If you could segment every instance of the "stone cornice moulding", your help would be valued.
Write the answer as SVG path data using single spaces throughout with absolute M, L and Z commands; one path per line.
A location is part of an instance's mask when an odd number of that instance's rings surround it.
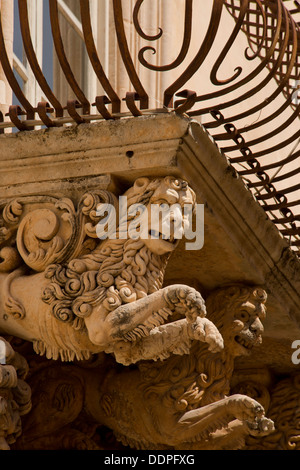
M 70 195 L 74 189 L 85 191 L 87 187 L 116 188 L 115 179 L 128 185 L 140 176 L 162 175 L 173 174 L 187 179 L 196 192 L 200 203 L 205 203 L 241 254 L 252 264 L 273 294 L 278 297 L 283 306 L 300 326 L 300 276 L 299 261 L 263 210 L 246 187 L 226 158 L 199 123 L 186 117 L 181 117 L 172 112 L 167 112 L 136 118 L 127 118 L 116 121 L 107 121 L 64 128 L 55 128 L 0 136 L 0 199 L 12 198 L 20 195 L 37 194 L 63 194 Z
M 14 187 L 23 185 L 26 194 L 28 184 L 42 182 L 47 192 L 47 182 L 83 178 L 109 174 L 117 175 L 130 175 L 131 181 L 144 174 L 166 174 L 165 169 L 173 168 L 176 174 L 176 154 L 180 140 L 187 130 L 188 121 L 184 119 L 179 119 L 171 114 L 160 114 L 135 120 L 130 118 L 117 121 L 104 121 L 100 123 L 84 124 L 78 127 L 74 126 L 67 128 L 55 128 L 0 136 L 0 191 L 10 197 L 14 195 Z M 21 193 L 19 188 L 16 192 Z

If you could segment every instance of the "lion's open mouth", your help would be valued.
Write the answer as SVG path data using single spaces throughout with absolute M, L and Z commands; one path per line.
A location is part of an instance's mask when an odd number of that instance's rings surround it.
M 256 339 L 247 339 L 244 337 L 240 336 L 236 336 L 235 339 L 236 342 L 243 347 L 248 350 L 251 350 L 254 346 L 256 342 Z
M 156 239 L 157 239 L 174 244 L 178 243 L 178 239 L 174 237 L 174 234 L 167 235 L 160 232 L 154 230 L 150 230 L 150 232 L 149 233 L 151 238 Z

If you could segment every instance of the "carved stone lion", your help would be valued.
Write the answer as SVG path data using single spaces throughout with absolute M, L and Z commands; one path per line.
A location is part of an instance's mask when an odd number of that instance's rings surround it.
M 96 427 L 100 425 L 109 428 L 123 445 L 138 449 L 235 449 L 243 447 L 247 435 L 264 436 L 273 431 L 273 422 L 266 418 L 262 405 L 252 398 L 242 394 L 228 395 L 235 357 L 249 354 L 252 348 L 260 344 L 263 327 L 261 322 L 265 315 L 266 293 L 259 287 L 231 286 L 212 293 L 207 300 L 208 317 L 216 322 L 225 340 L 224 350 L 217 353 L 210 352 L 208 344 L 193 340 L 189 354 L 181 356 L 175 355 L 164 360 L 140 362 L 130 368 L 119 365 L 112 360 L 105 360 L 97 366 L 54 365 L 40 369 L 31 379 L 33 394 L 33 410 L 26 420 L 24 434 L 20 442 L 20 448 L 102 448 L 97 438 Z M 45 426 L 45 421 L 52 426 Z
M 273 422 L 264 417 L 264 410 L 260 403 L 245 395 L 237 394 L 229 397 L 230 381 L 234 367 L 234 358 L 241 355 L 249 355 L 252 348 L 260 344 L 263 330 L 262 321 L 265 317 L 265 309 L 266 293 L 261 288 L 242 286 L 232 286 L 214 291 L 206 301 L 208 317 L 218 328 L 224 340 L 224 350 L 215 354 L 209 352 L 207 345 L 195 341 L 189 354 L 182 357 L 173 356 L 165 361 L 156 363 L 140 364 L 139 370 L 128 374 L 124 371 L 113 376 L 104 384 L 102 397 L 107 409 L 103 422 L 112 429 L 122 442 L 132 446 L 143 446 L 147 448 L 160 448 L 164 445 L 182 449 L 232 449 L 242 447 L 245 437 L 250 434 L 269 434 L 273 429 Z M 119 401 L 131 409 L 130 423 L 124 419 L 123 409 L 116 405 Z
M 214 325 L 205 318 L 205 306 L 201 295 L 194 289 L 184 285 L 176 285 L 162 288 L 164 273 L 170 255 L 178 244 L 178 239 L 164 237 L 164 233 L 160 233 L 158 239 L 141 239 L 123 238 L 119 229 L 115 239 L 98 240 L 96 227 L 99 220 L 96 209 L 99 203 L 112 204 L 118 213 L 118 201 L 110 192 L 101 191 L 85 195 L 78 204 L 77 212 L 71 200 L 43 196 L 37 197 L 24 197 L 11 201 L 3 206 L 0 233 L 2 240 L 0 271 L 0 332 L 14 335 L 33 342 L 35 351 L 50 358 L 63 360 L 86 359 L 92 354 L 103 351 L 115 354 L 117 361 L 126 364 L 143 359 L 158 359 L 174 353 L 183 354 L 193 338 L 208 342 L 211 348 L 217 350 L 223 347 L 223 340 Z M 185 204 L 195 205 L 195 195 L 185 181 L 171 177 L 154 179 L 141 178 L 126 192 L 128 215 L 133 204 L 142 204 L 149 210 L 151 204 L 178 204 L 182 209 Z M 136 339 L 140 339 L 137 348 L 132 348 L 130 358 L 126 352 L 127 343 L 137 344 Z M 185 316 L 185 320 L 171 323 L 173 314 Z M 182 348 L 180 340 L 174 344 L 174 330 L 178 331 L 178 338 L 182 335 Z M 162 332 L 155 328 L 165 324 Z M 127 221 L 132 223 L 133 215 Z
M 8 201 L 0 201 L 0 334 L 11 335 L 32 342 L 35 352 L 48 358 L 66 361 L 89 359 L 93 354 L 103 352 L 113 354 L 118 362 L 127 365 L 142 360 L 156 360 L 168 357 L 172 354 L 184 354 L 188 352 L 194 339 L 207 342 L 211 351 L 220 351 L 223 347 L 223 339 L 214 324 L 205 318 L 206 312 L 204 301 L 196 289 L 183 285 L 175 285 L 162 288 L 165 269 L 170 256 L 180 241 L 174 235 L 175 221 L 170 218 L 171 233 L 157 232 L 157 239 L 136 239 L 123 237 L 124 224 L 120 224 L 113 238 L 98 240 L 97 226 L 101 219 L 97 211 L 99 204 L 110 204 L 118 215 L 119 210 L 117 197 L 107 191 L 97 191 L 83 196 L 77 204 L 77 210 L 71 199 L 48 196 L 27 196 Z M 195 194 L 185 181 L 171 177 L 153 179 L 141 178 L 126 192 L 128 224 L 135 221 L 135 213 L 131 211 L 133 205 L 142 204 L 150 214 L 150 205 L 177 204 L 181 209 L 186 204 L 195 206 Z M 14 400 L 10 396 L 0 414 L 1 419 L 16 419 L 20 415 L 11 408 Z M 0 423 L 0 427 L 3 431 L 3 441 L 6 445 L 15 427 Z M 0 398 L 5 393 L 0 390 Z M 4 365 L 0 371 L 6 371 Z

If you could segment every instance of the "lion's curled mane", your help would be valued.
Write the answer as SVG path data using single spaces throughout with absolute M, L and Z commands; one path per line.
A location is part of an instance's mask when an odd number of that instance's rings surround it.
M 90 314 L 94 305 L 103 302 L 109 311 L 116 309 L 121 304 L 133 302 L 158 290 L 162 287 L 164 271 L 170 255 L 159 256 L 151 252 L 145 245 L 142 240 L 126 239 L 118 239 L 119 229 L 117 229 L 116 239 L 108 239 L 99 243 L 97 247 L 90 253 L 85 255 L 80 258 L 71 260 L 67 265 L 52 264 L 46 269 L 45 276 L 52 281 L 43 292 L 43 301 L 51 305 L 54 317 L 62 321 L 71 323 L 75 329 L 84 329 L 84 318 Z M 161 178 L 152 180 L 145 178 L 139 178 L 135 183 L 124 195 L 127 196 L 128 208 L 137 203 L 148 205 L 152 196 L 161 183 Z M 176 187 L 176 181 L 167 178 L 171 186 Z M 129 224 L 133 217 L 128 217 Z

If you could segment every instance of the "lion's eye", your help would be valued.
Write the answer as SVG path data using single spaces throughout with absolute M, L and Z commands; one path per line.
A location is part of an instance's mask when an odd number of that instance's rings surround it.
M 249 313 L 245 310 L 243 310 L 239 312 L 238 313 L 236 316 L 237 318 L 245 323 L 246 322 L 249 320 Z
M 176 180 L 173 180 L 173 184 L 176 189 L 181 187 L 181 183 L 178 179 L 174 179 Z
M 284 420 L 280 422 L 279 423 L 279 427 L 281 428 L 285 428 L 289 426 L 289 422 Z

